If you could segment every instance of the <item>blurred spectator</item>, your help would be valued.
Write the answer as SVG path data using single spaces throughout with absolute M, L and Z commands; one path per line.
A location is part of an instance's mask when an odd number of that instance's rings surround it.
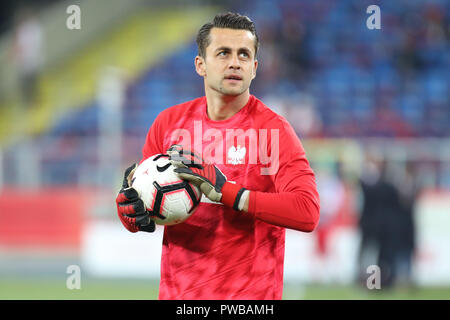
M 401 247 L 400 243 L 404 238 L 401 215 L 402 211 L 400 204 L 400 196 L 398 190 L 388 179 L 385 160 L 379 157 L 369 154 L 366 160 L 366 167 L 362 174 L 360 182 L 363 198 L 363 204 L 359 224 L 361 235 L 361 240 L 359 256 L 360 270 L 360 280 L 365 286 L 367 274 L 366 270 L 369 265 L 374 264 L 378 265 L 381 270 L 381 289 L 391 288 L 395 283 L 397 275 L 397 270 L 396 265 Z
M 43 62 L 43 56 L 44 38 L 40 23 L 37 17 L 29 7 L 23 7 L 17 11 L 14 32 L 14 39 L 12 57 L 14 63 L 17 69 L 23 103 L 27 108 L 31 107 L 35 102 L 37 77 Z
M 414 216 L 414 212 L 417 200 L 420 190 L 415 167 L 415 163 L 410 162 L 405 163 L 405 170 L 401 177 L 397 180 L 397 184 L 400 195 L 400 209 L 397 222 L 398 226 L 398 241 L 399 251 L 396 261 L 396 265 L 398 276 L 398 280 L 399 284 L 408 286 L 412 284 L 412 268 L 416 246 L 416 232 Z

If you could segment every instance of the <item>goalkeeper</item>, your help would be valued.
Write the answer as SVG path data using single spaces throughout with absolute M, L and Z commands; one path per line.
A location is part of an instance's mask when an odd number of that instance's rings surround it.
M 168 108 L 159 114 L 149 129 L 143 149 L 143 160 L 157 153 L 168 153 L 178 175 L 200 187 L 204 195 L 194 215 L 183 223 L 164 227 L 159 299 L 282 299 L 285 228 L 306 232 L 312 232 L 318 224 L 320 207 L 314 172 L 310 167 L 301 143 L 288 121 L 274 112 L 249 91 L 251 81 L 255 78 L 258 65 L 257 55 L 259 44 L 254 24 L 248 17 L 233 13 L 218 14 L 212 22 L 202 26 L 197 35 L 198 54 L 195 58 L 195 70 L 204 80 L 205 96 Z M 125 172 L 124 184 L 116 199 L 119 218 L 130 232 L 154 231 L 155 226 L 136 191 L 129 187 L 134 165 Z M 230 132 L 258 133 L 257 138 L 239 135 L 230 136 Z M 259 158 L 255 161 L 255 150 L 259 150 Z M 200 135 L 204 139 L 186 139 Z

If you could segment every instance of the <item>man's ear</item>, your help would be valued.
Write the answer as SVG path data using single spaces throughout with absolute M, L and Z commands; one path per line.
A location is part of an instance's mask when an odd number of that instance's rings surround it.
M 196 72 L 201 76 L 203 77 L 206 76 L 206 70 L 205 61 L 203 57 L 197 55 L 195 58 L 195 62 L 194 60 Z
M 254 62 L 254 67 L 253 71 L 252 80 L 256 77 L 256 73 L 258 65 L 258 60 L 255 59 Z

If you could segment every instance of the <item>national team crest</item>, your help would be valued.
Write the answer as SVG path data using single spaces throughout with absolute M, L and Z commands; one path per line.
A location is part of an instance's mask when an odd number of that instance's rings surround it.
M 238 145 L 237 147 L 234 146 L 230 147 L 227 153 L 227 154 L 228 161 L 226 162 L 233 164 L 233 165 L 242 164 L 244 160 L 246 152 L 246 148 Z

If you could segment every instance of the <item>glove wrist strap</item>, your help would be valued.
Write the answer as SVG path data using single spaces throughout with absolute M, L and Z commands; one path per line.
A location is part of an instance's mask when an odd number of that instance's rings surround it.
M 242 195 L 246 189 L 241 186 L 242 185 L 231 183 L 227 181 L 223 186 L 221 191 L 222 193 L 222 197 L 221 202 L 226 205 L 226 206 L 231 207 L 235 210 L 239 211 L 239 205 L 240 199 Z

